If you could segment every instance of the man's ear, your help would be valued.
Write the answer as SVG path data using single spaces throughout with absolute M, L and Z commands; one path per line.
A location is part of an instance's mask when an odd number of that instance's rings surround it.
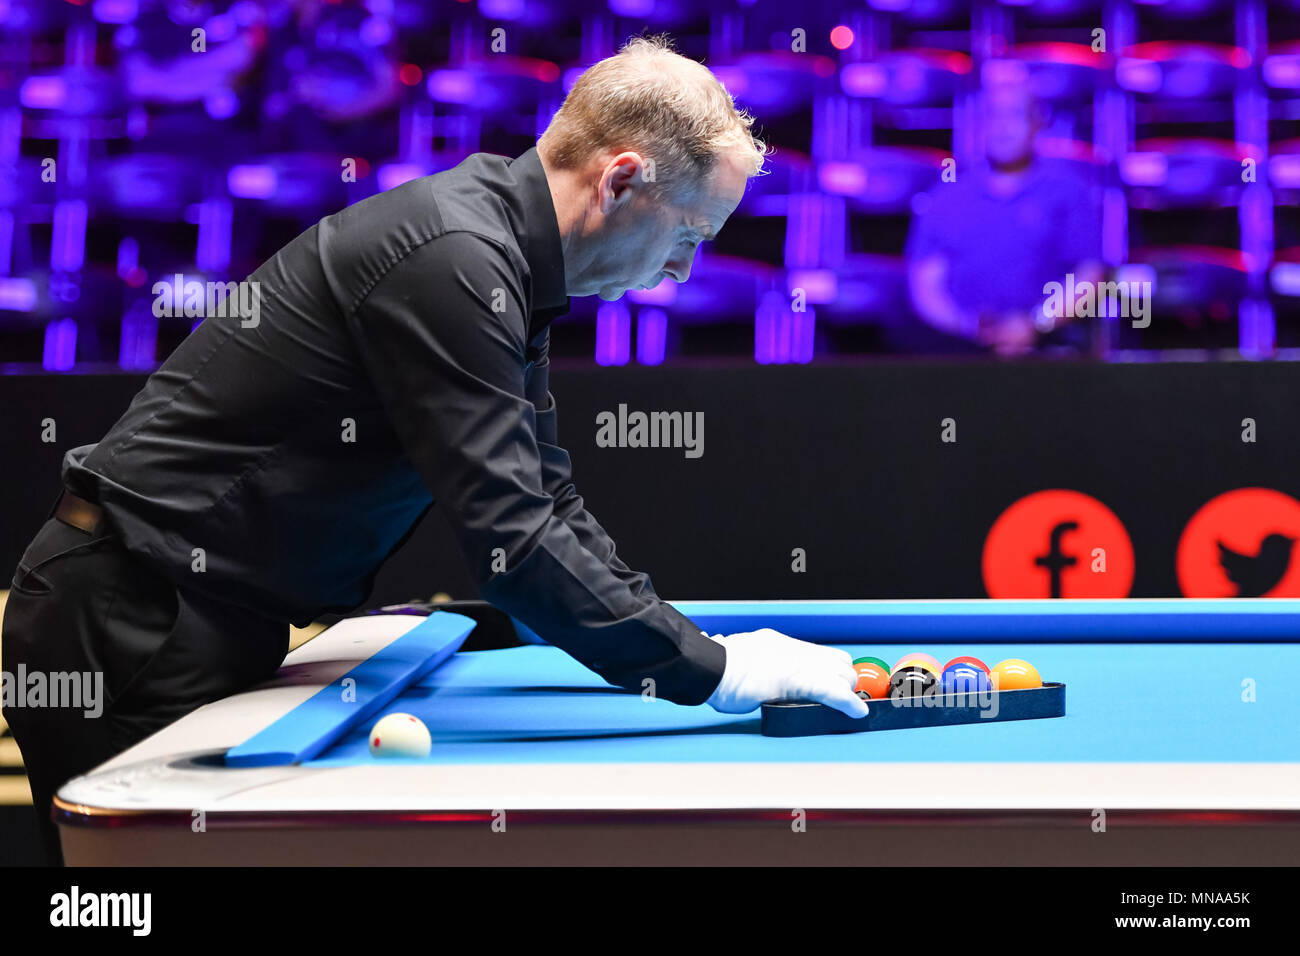
M 602 210 L 607 214 L 620 205 L 626 205 L 632 200 L 637 189 L 642 186 L 642 163 L 636 158 L 627 154 L 622 154 L 607 168 L 602 180 L 603 185 L 601 198 Z

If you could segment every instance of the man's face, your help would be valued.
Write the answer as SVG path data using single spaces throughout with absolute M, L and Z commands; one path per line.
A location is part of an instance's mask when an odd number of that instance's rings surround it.
M 988 89 L 983 93 L 982 104 L 986 156 L 995 167 L 1020 165 L 1032 157 L 1036 127 L 1033 97 L 1026 88 L 1014 85 L 1006 85 Z
M 599 204 L 602 215 L 600 225 L 588 238 L 595 243 L 596 252 L 570 295 L 596 295 L 613 302 L 630 289 L 653 288 L 664 278 L 684 283 L 690 274 L 696 249 L 701 242 L 713 239 L 740 202 L 748 176 L 735 156 L 721 155 L 707 180 L 687 196 L 655 200 L 640 180 L 639 161 L 623 163 L 616 157 L 601 180 Z

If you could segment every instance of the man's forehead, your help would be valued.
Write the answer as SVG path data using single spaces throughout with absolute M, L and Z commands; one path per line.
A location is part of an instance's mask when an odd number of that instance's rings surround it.
M 745 188 L 749 178 L 742 167 L 733 161 L 725 168 L 721 159 L 713 171 L 700 197 L 700 210 L 705 220 L 712 224 L 716 224 L 731 214 L 743 198 Z
M 718 230 L 733 211 L 730 201 L 723 201 L 715 197 L 698 205 L 694 212 L 687 217 L 687 227 L 697 233 L 706 241 L 714 239 Z

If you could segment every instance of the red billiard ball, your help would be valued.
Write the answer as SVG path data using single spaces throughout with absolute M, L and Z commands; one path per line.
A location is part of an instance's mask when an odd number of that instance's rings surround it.
M 957 664 L 969 664 L 981 670 L 987 675 L 991 675 L 991 668 L 981 660 L 975 657 L 969 656 L 960 656 L 954 658 L 946 663 L 942 669 L 945 673 L 950 668 Z

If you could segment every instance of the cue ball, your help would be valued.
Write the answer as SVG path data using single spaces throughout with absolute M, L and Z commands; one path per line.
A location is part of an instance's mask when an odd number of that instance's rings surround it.
M 373 726 L 369 736 L 369 752 L 376 757 L 427 757 L 431 750 L 431 736 L 425 724 L 413 715 L 402 713 L 392 713 L 383 717 Z
M 995 665 L 991 673 L 994 688 L 1000 691 L 1007 690 L 1037 688 L 1043 686 L 1039 673 L 1033 665 L 1023 659 L 1006 659 Z

